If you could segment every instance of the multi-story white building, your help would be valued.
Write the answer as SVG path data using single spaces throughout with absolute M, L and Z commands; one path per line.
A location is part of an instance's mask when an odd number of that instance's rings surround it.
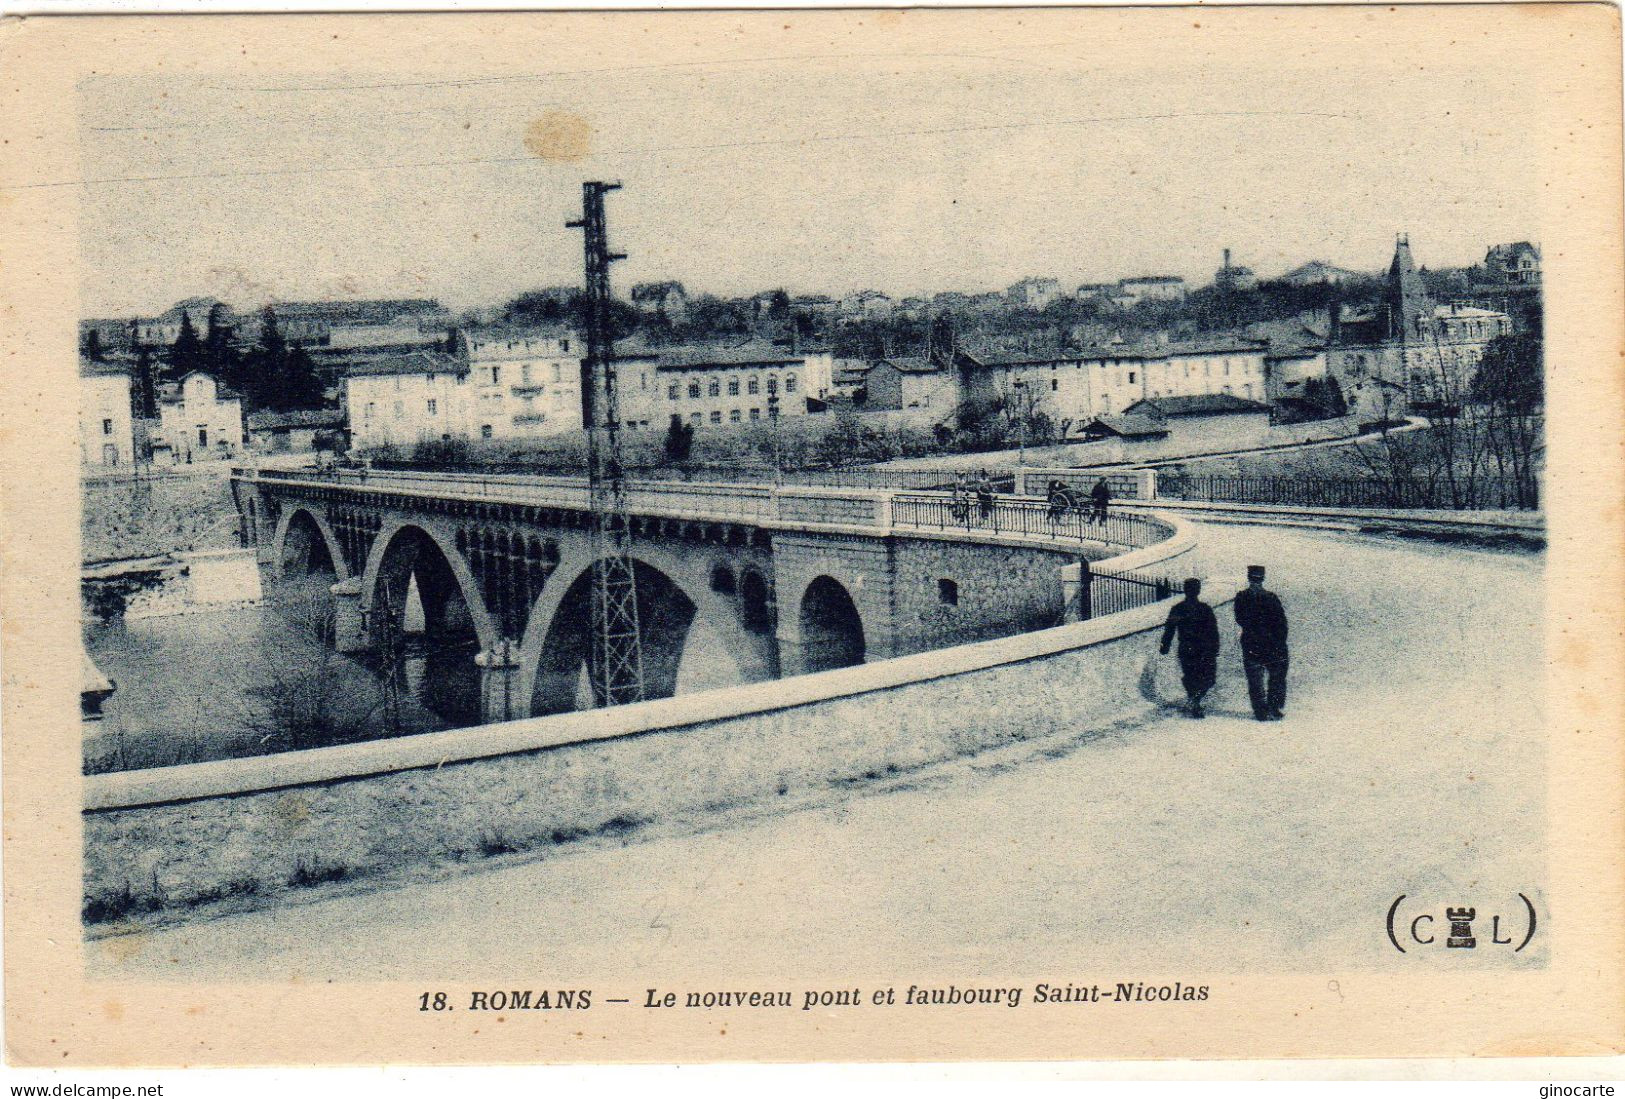
M 1217 339 L 1206 341 L 1098 348 L 1037 356 L 1020 354 L 974 356 L 969 372 L 971 392 L 1013 399 L 1022 390 L 1034 409 L 1046 413 L 1057 421 L 1081 425 L 1099 416 L 1117 415 L 1136 402 L 1150 398 L 1229 394 L 1245 400 L 1266 400 L 1266 345 L 1250 341 Z
M 1183 301 L 1188 290 L 1183 279 L 1176 276 L 1142 276 L 1120 280 L 1114 298 L 1122 298 L 1130 307 L 1144 301 Z
M 175 383 L 165 387 L 159 398 L 159 433 L 153 444 L 155 451 L 167 451 L 171 459 L 176 462 L 234 455 L 240 452 L 245 440 L 244 424 L 240 398 L 220 386 L 213 376 L 201 371 L 192 371 Z
M 81 359 L 79 378 L 81 462 L 86 467 L 106 467 L 129 466 L 134 460 L 134 435 L 131 408 L 131 378 L 127 371 L 117 366 Z
M 475 438 L 502 438 L 543 436 L 582 430 L 580 379 L 584 350 L 579 335 L 565 328 L 492 326 L 459 331 L 456 346 L 469 365 L 469 410 Z M 623 374 L 622 393 L 627 389 Z
M 345 387 L 353 446 L 360 449 L 384 445 L 412 446 L 422 442 L 477 437 L 470 415 L 469 367 L 462 358 L 440 352 L 419 349 L 375 356 L 352 362 Z
M 694 426 L 715 426 L 767 421 L 775 404 L 779 416 L 805 416 L 810 385 L 820 387 L 827 393 L 833 386 L 833 357 L 827 352 L 801 353 L 764 341 L 752 341 L 738 345 L 686 346 L 621 356 L 618 361 L 619 405 L 622 420 L 628 427 L 664 429 L 673 415 Z
M 1010 304 L 1017 307 L 1042 310 L 1061 296 L 1060 282 L 1056 279 L 1044 277 L 1030 277 L 1014 284 L 1007 290 L 1007 298 Z

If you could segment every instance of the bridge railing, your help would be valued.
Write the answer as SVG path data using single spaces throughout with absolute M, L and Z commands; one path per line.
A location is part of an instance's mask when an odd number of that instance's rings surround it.
M 799 521 L 829 521 L 851 526 L 1005 534 L 1063 541 L 1091 542 L 1132 549 L 1146 548 L 1172 537 L 1173 527 L 1157 517 L 1113 511 L 1103 519 L 1094 518 L 1086 508 L 1055 506 L 1044 500 L 996 495 L 984 507 L 973 494 L 890 492 L 890 509 L 884 507 L 888 495 L 857 490 L 850 508 L 841 508 L 840 489 L 812 488 L 813 492 L 831 494 L 809 513 L 805 506 L 790 515 L 784 510 L 785 500 L 800 501 L 810 487 L 682 482 L 632 482 L 626 491 L 630 507 L 663 515 L 717 521 L 795 519 Z M 530 474 L 468 475 L 420 471 L 334 470 L 262 470 L 252 475 L 271 481 L 306 482 L 460 495 L 493 502 L 586 509 L 590 503 L 583 479 Z
M 495 502 L 583 509 L 591 504 L 584 478 L 530 474 L 467 474 L 397 470 L 381 471 L 337 468 L 324 470 L 259 470 L 251 475 L 271 481 L 310 482 L 365 488 L 394 488 L 438 494 L 449 493 Z M 770 519 L 777 516 L 771 486 L 745 485 L 719 485 L 689 482 L 633 482 L 627 488 L 628 501 L 634 510 L 643 507 L 668 515 L 715 519 Z
M 892 498 L 892 524 L 897 527 L 1018 535 L 1063 540 L 1090 541 L 1137 549 L 1153 545 L 1172 537 L 1173 526 L 1152 516 L 1115 512 L 1095 520 L 1086 509 L 1051 506 L 1047 501 L 1020 498 L 994 497 L 990 503 L 981 503 L 973 496 L 899 494 Z

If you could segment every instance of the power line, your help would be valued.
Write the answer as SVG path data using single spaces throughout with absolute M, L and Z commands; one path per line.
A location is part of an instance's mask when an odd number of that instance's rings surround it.
M 1341 112 L 1281 111 L 1221 111 L 1213 112 L 1173 112 L 883 131 L 665 146 L 650 146 L 605 150 L 589 154 L 598 157 L 638 157 L 680 152 L 706 152 L 781 146 L 801 146 L 847 142 L 909 139 L 974 133 L 1009 132 L 1032 129 L 1079 127 L 1123 122 L 1231 118 L 1293 118 L 1335 119 L 1355 117 Z M 402 171 L 470 166 L 524 165 L 535 167 L 554 163 L 532 155 L 444 160 L 187 173 L 141 176 L 126 176 L 0 185 L 0 190 L 13 191 L 67 187 L 243 178 L 286 177 L 380 171 Z

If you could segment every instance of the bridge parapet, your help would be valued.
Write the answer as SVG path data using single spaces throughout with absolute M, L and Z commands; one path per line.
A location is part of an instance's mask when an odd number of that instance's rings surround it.
M 628 503 L 634 515 L 705 522 L 742 523 L 769 528 L 827 527 L 886 534 L 892 531 L 1046 543 L 1063 550 L 1089 542 L 1134 551 L 1174 537 L 1174 524 L 1155 516 L 1115 512 L 1103 521 L 1093 521 L 1080 509 L 1057 509 L 1038 499 L 998 496 L 988 508 L 945 491 L 919 492 L 745 483 L 638 481 L 628 486 Z M 362 495 L 390 493 L 423 498 L 587 511 L 591 504 L 584 479 L 545 475 L 477 475 L 407 471 L 236 470 L 237 480 L 315 489 L 340 489 Z

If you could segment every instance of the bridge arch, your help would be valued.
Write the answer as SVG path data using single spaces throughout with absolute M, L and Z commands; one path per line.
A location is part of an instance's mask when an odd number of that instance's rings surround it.
M 701 559 L 681 555 L 653 542 L 638 543 L 633 555 L 644 658 L 645 696 L 650 699 L 670 697 L 680 689 L 704 689 L 773 678 L 777 672 L 773 638 L 754 636 L 743 627 L 732 596 L 713 590 L 711 568 Z M 591 643 L 591 592 L 593 559 L 587 546 L 579 545 L 566 552 L 531 609 L 521 646 L 518 693 L 535 716 L 578 709 Z M 683 664 L 685 654 L 704 657 L 704 667 Z M 703 655 L 689 646 L 703 642 Z
M 322 558 L 326 559 L 326 571 L 332 572 L 337 580 L 348 579 L 349 571 L 337 537 L 324 515 L 308 507 L 294 506 L 283 510 L 274 535 L 272 559 L 276 579 L 288 575 L 289 565 L 300 565 L 300 570 L 293 575 L 307 575 L 319 569 Z
M 865 640 L 863 623 L 854 599 L 841 582 L 826 574 L 820 574 L 809 583 L 801 598 L 798 619 L 802 670 L 809 673 L 862 664 L 865 660 Z
M 403 622 L 409 590 L 414 580 L 428 628 L 454 628 L 459 624 L 447 619 L 456 615 L 454 597 L 467 612 L 468 626 L 482 650 L 489 650 L 501 639 L 470 568 L 451 540 L 429 525 L 399 520 L 383 528 L 373 543 L 361 580 L 361 604 L 369 618 L 369 629 L 375 641 L 390 621 Z

